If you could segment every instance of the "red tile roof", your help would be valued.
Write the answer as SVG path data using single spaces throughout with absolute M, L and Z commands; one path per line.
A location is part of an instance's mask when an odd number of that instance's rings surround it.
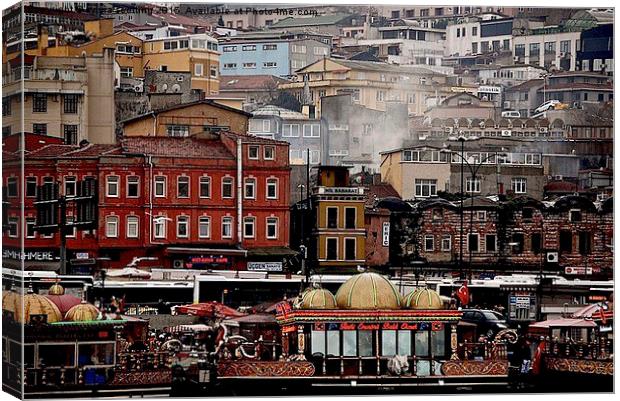
M 234 159 L 234 156 L 220 140 L 191 137 L 184 138 L 168 137 L 126 137 L 121 142 L 124 154 L 144 154 L 156 156 L 161 156 L 191 158 L 228 159 Z
M 366 203 L 367 206 L 373 206 L 375 201 L 376 200 L 380 200 L 388 197 L 392 197 L 401 198 L 397 191 L 393 187 L 390 183 L 382 183 L 375 185 L 369 185 L 368 187 Z

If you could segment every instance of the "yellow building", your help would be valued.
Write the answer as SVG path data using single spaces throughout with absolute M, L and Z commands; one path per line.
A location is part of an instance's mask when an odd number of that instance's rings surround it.
M 324 58 L 297 71 L 297 81 L 290 83 L 279 84 L 279 89 L 291 91 L 301 100 L 308 96 L 314 105 L 320 110 L 320 97 L 350 93 L 354 102 L 371 109 L 385 111 L 387 102 L 407 102 L 409 114 L 422 115 L 427 108 L 426 98 L 449 94 L 449 87 L 446 83 L 446 76 L 424 68 L 396 65 L 377 62 L 345 60 Z
M 365 204 L 364 187 L 349 186 L 349 175 L 347 167 L 337 166 L 319 166 L 318 186 L 314 188 L 312 199 L 316 217 L 314 235 L 316 239 L 316 244 L 318 268 L 333 272 L 350 271 L 359 265 L 363 266 L 366 262 L 365 248 L 366 240 L 366 233 L 364 216 Z
M 217 50 L 217 40 L 206 34 L 189 35 L 144 41 L 144 69 L 149 69 L 163 71 L 186 72 L 191 73 L 191 88 L 201 90 L 208 96 L 219 94 L 219 54 Z

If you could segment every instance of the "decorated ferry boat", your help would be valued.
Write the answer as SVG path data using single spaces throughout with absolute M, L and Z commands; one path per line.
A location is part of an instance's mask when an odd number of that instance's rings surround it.
M 475 327 L 461 321 L 461 311 L 446 308 L 440 296 L 429 288 L 419 288 L 403 297 L 388 279 L 376 273 L 366 272 L 353 276 L 340 287 L 335 295 L 323 288 L 307 289 L 297 300 L 280 302 L 277 306 L 276 320 L 281 330 L 276 342 L 248 341 L 223 337 L 217 348 L 217 383 L 241 393 L 245 387 L 238 384 L 250 380 L 265 379 L 262 384 L 301 388 L 312 386 L 332 387 L 439 386 L 479 386 L 506 385 L 508 376 L 507 342 L 516 340 L 514 333 L 502 333 L 493 341 L 476 342 Z M 269 348 L 267 352 L 260 351 Z

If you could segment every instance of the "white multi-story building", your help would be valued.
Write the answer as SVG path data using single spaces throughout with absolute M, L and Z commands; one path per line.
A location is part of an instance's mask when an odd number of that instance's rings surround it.
M 488 13 L 480 15 L 460 18 L 454 23 L 450 23 L 446 28 L 446 37 L 445 56 L 461 56 L 481 54 L 492 52 L 511 51 L 512 41 L 513 18 L 504 18 L 502 15 L 494 13 Z
M 559 69 L 567 71 L 574 71 L 576 68 L 576 62 L 577 52 L 580 48 L 580 43 L 581 31 L 567 31 L 563 32 L 558 26 L 554 27 L 548 27 L 532 30 L 530 35 L 515 36 L 514 41 L 513 55 L 515 63 L 522 63 L 542 66 L 547 69 Z

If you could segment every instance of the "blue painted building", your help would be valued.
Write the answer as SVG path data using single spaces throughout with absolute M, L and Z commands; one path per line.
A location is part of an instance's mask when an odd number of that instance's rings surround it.
M 324 57 L 330 57 L 331 40 L 329 36 L 319 34 L 297 33 L 273 31 L 257 31 L 259 32 L 242 33 L 235 36 L 221 38 L 218 47 L 220 54 L 220 72 L 221 76 L 234 75 L 271 75 L 285 77 L 294 75 L 296 71 Z

